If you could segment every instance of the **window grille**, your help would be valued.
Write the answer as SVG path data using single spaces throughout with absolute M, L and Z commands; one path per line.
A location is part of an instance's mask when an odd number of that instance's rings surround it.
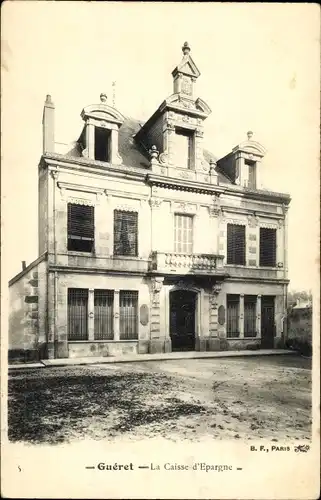
M 180 253 L 185 253 L 189 254 L 193 252 L 193 216 L 175 214 L 175 229 L 174 234 L 175 248 L 175 252 Z
M 240 299 L 239 295 L 227 295 L 227 328 L 226 326 L 227 332 L 227 337 L 231 338 L 234 337 L 239 337 L 239 301 Z
M 260 228 L 260 266 L 272 267 L 276 267 L 276 229 L 264 228 Z
M 76 289 L 68 288 L 68 340 L 88 340 L 87 318 L 88 316 L 88 289 Z
M 134 339 L 138 339 L 138 291 L 130 291 L 122 290 L 119 295 L 120 301 L 120 339 L 123 340 Z
M 87 252 L 91 252 L 94 244 L 94 207 L 90 206 L 68 203 L 68 250 Z
M 133 212 L 114 210 L 114 255 L 131 256 L 138 256 L 138 212 Z
M 257 296 L 244 296 L 244 337 L 256 337 L 256 308 Z
M 94 289 L 94 340 L 111 340 L 114 338 L 113 331 L 113 323 L 114 301 L 114 292 L 111 290 L 106 290 Z
M 245 265 L 245 225 L 227 224 L 227 264 Z

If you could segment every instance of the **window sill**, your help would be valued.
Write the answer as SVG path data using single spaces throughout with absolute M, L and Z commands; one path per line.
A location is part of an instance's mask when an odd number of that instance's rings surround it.
M 67 254 L 73 256 L 87 256 L 96 257 L 95 253 L 93 252 L 81 252 L 77 251 L 67 250 Z
M 139 339 L 138 338 L 136 339 L 120 340 L 115 339 L 97 340 L 69 340 L 68 338 L 68 343 L 82 344 L 95 343 L 120 342 L 122 343 L 127 342 L 138 342 Z

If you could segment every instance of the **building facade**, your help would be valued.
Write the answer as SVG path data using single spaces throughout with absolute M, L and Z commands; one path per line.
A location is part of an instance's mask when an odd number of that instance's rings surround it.
M 195 84 L 200 73 L 191 56 L 189 45 L 184 43 L 182 61 L 173 71 L 173 94 L 167 98 L 144 124 L 126 118 L 116 109 L 109 105 L 105 94 L 101 94 L 99 103 L 85 107 L 81 113 L 84 125 L 77 141 L 58 153 L 54 132 L 54 105 L 49 95 L 46 99 L 43 116 L 43 152 L 39 166 L 39 258 L 10 281 L 10 317 L 9 346 L 11 350 L 32 350 L 50 358 L 115 355 L 124 353 L 155 353 L 179 350 L 212 350 L 269 347 L 281 345 L 284 337 L 287 289 L 287 215 L 290 199 L 289 195 L 263 190 L 260 179 L 265 150 L 253 137 L 252 133 L 223 158 L 217 159 L 203 148 L 204 123 L 211 111 L 205 101 L 195 97 Z

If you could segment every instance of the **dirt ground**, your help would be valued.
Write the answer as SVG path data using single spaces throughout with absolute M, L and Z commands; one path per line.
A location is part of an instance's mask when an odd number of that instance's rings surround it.
M 298 356 L 287 355 L 266 357 L 199 359 L 143 362 L 36 369 L 10 373 L 8 409 L 9 439 L 13 441 L 26 441 L 34 443 L 62 443 L 86 438 L 116 440 L 124 436 L 133 440 L 154 437 L 162 437 L 173 441 L 211 439 L 246 439 L 253 440 L 263 438 L 275 441 L 310 439 L 311 425 L 311 362 Z

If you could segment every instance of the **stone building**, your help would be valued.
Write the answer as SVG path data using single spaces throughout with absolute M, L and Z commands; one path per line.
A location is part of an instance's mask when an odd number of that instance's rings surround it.
M 108 103 L 106 94 L 101 94 L 99 103 L 87 106 L 82 110 L 83 128 L 74 144 L 59 153 L 54 134 L 54 105 L 49 94 L 45 102 L 43 116 L 43 152 L 39 165 L 39 257 L 10 281 L 10 323 L 9 346 L 12 351 L 29 350 L 51 358 L 116 355 L 122 353 L 155 353 L 179 350 L 202 350 L 239 349 L 283 345 L 287 289 L 287 212 L 290 199 L 288 195 L 264 190 L 261 185 L 261 171 L 266 150 L 248 131 L 246 140 L 235 146 L 230 153 L 219 160 L 203 148 L 204 123 L 211 111 L 207 103 L 195 95 L 195 85 L 200 73 L 190 54 L 190 47 L 185 42 L 181 61 L 173 71 L 173 91 L 144 124 L 126 118 Z

